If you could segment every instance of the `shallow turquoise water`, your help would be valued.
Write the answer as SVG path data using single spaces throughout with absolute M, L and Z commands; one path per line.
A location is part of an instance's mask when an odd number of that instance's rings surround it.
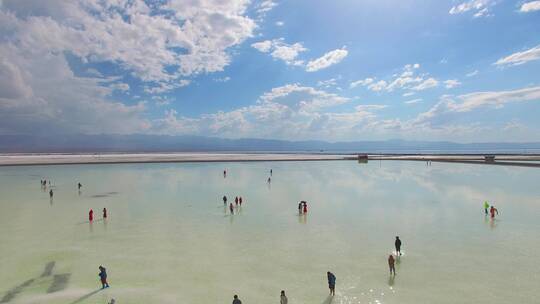
M 350 161 L 326 162 L 268 162 L 246 163 L 154 164 L 10 167 L 0 168 L 0 303 L 105 303 L 112 297 L 119 303 L 229 303 L 237 293 L 244 303 L 279 303 L 279 290 L 286 290 L 290 303 L 327 303 L 326 271 L 330 270 L 338 277 L 334 303 L 536 303 L 540 267 L 536 258 L 540 249 L 540 170 L 530 168 L 434 163 L 429 167 L 420 162 L 372 162 L 363 165 Z M 397 276 L 393 279 L 388 275 L 387 258 L 397 234 L 401 237 L 405 254 L 397 265 Z M 232 217 L 220 200 L 226 194 L 231 202 L 236 194 L 244 197 L 244 204 Z M 112 288 L 98 292 L 98 265 L 107 267 Z M 499 209 L 501 215 L 494 221 L 484 217 L 482 205 L 486 198 Z M 54 200 L 38 186 L 40 178 L 52 179 Z M 308 200 L 309 210 L 307 216 L 297 216 L 298 200 Z M 90 207 L 94 209 L 97 222 L 86 223 Z M 103 206 L 109 210 L 109 220 L 100 220 Z M 266 182 L 270 167 L 274 172 L 270 187 Z M 52 273 L 41 276 L 48 262 Z M 77 192 L 77 181 L 83 184 L 82 193 Z M 229 175 L 224 179 L 221 171 L 226 168 Z

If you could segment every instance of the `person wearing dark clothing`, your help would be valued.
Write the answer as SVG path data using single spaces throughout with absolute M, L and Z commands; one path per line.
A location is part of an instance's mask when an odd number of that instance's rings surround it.
M 400 250 L 401 246 L 401 239 L 400 241 L 399 236 L 396 236 L 395 245 L 396 252 L 396 256 L 400 256 L 402 255 Z
M 82 184 L 80 183 L 78 183 L 78 189 L 80 190 L 82 186 Z
M 301 201 L 298 205 L 298 208 L 299 214 L 303 214 L 302 213 L 303 206 L 301 205 L 303 205 Z
M 334 274 L 330 272 L 327 272 L 328 283 L 331 295 L 335 295 L 335 288 L 336 278 Z
M 237 295 L 234 295 L 232 304 L 242 304 L 241 300 L 239 300 Z
M 232 214 L 234 214 L 234 210 L 233 205 L 231 202 L 229 206 L 230 212 Z
M 107 281 L 107 275 L 106 270 L 103 266 L 99 266 L 99 269 L 100 271 L 98 275 L 99 275 L 102 286 L 102 289 L 110 287 Z
M 235 205 L 238 205 L 239 201 L 238 197 L 235 197 Z
M 239 205 L 241 206 L 243 201 L 241 196 L 240 198 L 239 196 Z
M 53 196 L 53 192 L 52 188 L 49 192 L 50 198 L 54 197 Z
M 225 178 L 227 173 L 225 169 L 223 172 L 224 179 Z
M 107 217 L 107 209 L 105 208 L 103 208 L 103 218 L 106 219 Z
M 222 198 L 225 205 L 227 204 L 227 197 L 226 196 L 222 196 L 224 197 Z

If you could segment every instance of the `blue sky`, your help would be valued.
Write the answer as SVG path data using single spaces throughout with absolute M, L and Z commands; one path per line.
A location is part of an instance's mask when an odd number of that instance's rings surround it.
M 387 139 L 448 140 L 461 142 L 506 141 L 540 141 L 540 1 L 481 0 L 463 1 L 392 1 L 388 0 L 336 1 L 161 0 L 157 1 L 127 0 L 30 1 L 0 0 L 0 134 L 41 134 L 54 136 L 69 133 L 83 133 L 197 135 L 237 138 L 246 137 L 286 139 L 361 140 Z

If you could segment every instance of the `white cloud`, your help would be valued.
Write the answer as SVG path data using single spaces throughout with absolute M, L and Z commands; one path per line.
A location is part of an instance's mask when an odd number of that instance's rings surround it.
M 529 12 L 536 11 L 540 10 L 540 1 L 531 1 L 522 4 L 520 10 L 520 12 Z
M 308 62 L 306 67 L 306 71 L 310 72 L 314 72 L 323 69 L 340 62 L 348 55 L 348 51 L 344 47 L 342 48 L 331 51 L 316 59 L 312 60 Z
M 455 79 L 450 79 L 445 81 L 444 80 L 445 87 L 448 89 L 450 89 L 458 86 L 461 85 L 461 82 Z
M 285 23 L 282 21 L 278 21 L 274 23 L 276 24 L 274 25 L 281 27 L 282 25 L 283 27 Z
M 174 82 L 170 82 L 166 83 L 164 82 L 160 82 L 155 86 L 145 86 L 144 89 L 145 92 L 151 94 L 159 94 L 173 90 L 177 88 L 183 87 L 188 85 L 192 82 L 191 81 L 186 79 L 181 79 Z
M 471 0 L 460 3 L 460 4 L 452 7 L 449 11 L 450 14 L 460 14 L 471 11 L 474 12 L 474 16 L 475 18 L 489 15 L 489 9 L 488 9 L 490 5 L 494 4 L 494 0 Z
M 220 78 L 215 78 L 214 81 L 219 82 L 228 82 L 231 78 L 228 76 Z
M 263 0 L 257 7 L 257 13 L 260 15 L 264 15 L 278 5 L 278 4 L 271 0 Z
M 466 77 L 471 77 L 475 76 L 479 74 L 479 71 L 477 70 L 475 70 L 466 74 Z
M 381 80 L 370 84 L 367 86 L 369 90 L 376 91 L 381 91 L 387 88 L 387 82 L 383 80 Z
M 350 88 L 354 88 L 360 85 L 361 86 L 366 86 L 372 83 L 373 83 L 374 79 L 372 78 L 366 78 L 362 80 L 358 80 L 350 83 Z
M 325 80 L 319 81 L 317 82 L 317 86 L 327 88 L 337 86 L 337 82 L 340 77 L 336 78 L 333 78 Z
M 424 99 L 418 98 L 417 99 L 409 100 L 404 102 L 404 103 L 409 105 L 414 104 L 416 104 L 422 101 Z
M 301 86 L 296 83 L 275 88 L 261 95 L 254 105 L 243 107 L 227 112 L 220 112 L 202 115 L 196 118 L 181 117 L 173 110 L 167 110 L 164 118 L 154 121 L 154 127 L 153 132 L 171 134 L 196 134 L 213 135 L 234 137 L 285 138 L 289 139 L 298 138 L 347 138 L 358 132 L 369 124 L 377 116 L 372 112 L 384 109 L 387 105 L 374 105 L 370 104 L 358 105 L 350 112 L 334 112 L 330 110 L 339 105 L 351 102 L 349 98 L 330 93 L 310 87 Z
M 411 96 L 415 94 L 415 92 L 407 92 L 402 95 L 403 97 L 407 97 Z
M 254 43 L 250 46 L 264 53 L 270 53 L 273 58 L 282 60 L 289 65 L 302 65 L 303 61 L 296 59 L 300 53 L 307 50 L 302 44 L 298 42 L 293 44 L 288 44 L 284 42 L 284 38 L 278 38 L 280 39 L 268 40 Z
M 479 107 L 487 106 L 491 106 L 495 108 L 501 108 L 507 103 L 527 101 L 535 100 L 540 101 L 540 87 L 533 87 L 509 91 L 478 92 L 458 96 L 457 100 L 447 99 L 447 108 L 452 111 L 457 112 L 467 112 Z
M 139 103 L 128 105 L 107 98 L 112 93 L 112 88 L 102 85 L 109 80 L 98 78 L 78 77 L 73 74 L 63 54 L 48 54 L 41 57 L 34 57 L 28 52 L 20 52 L 18 48 L 12 46 L 0 45 L 0 58 L 10 63 L 11 69 L 6 69 L 5 63 L 0 70 L 0 133 L 7 134 L 45 134 L 50 135 L 68 133 L 85 133 L 89 134 L 104 133 L 117 133 L 122 134 L 136 132 L 145 132 L 149 126 L 149 122 L 144 118 L 145 104 Z M 8 85 L 12 90 L 4 90 L 3 85 Z M 23 71 L 19 74 L 16 70 Z
M 125 92 L 128 91 L 129 91 L 130 87 L 127 83 L 123 83 L 119 82 L 121 83 L 114 83 L 109 86 L 112 89 Z
M 524 64 L 528 62 L 533 61 L 540 59 L 540 45 L 532 48 L 521 52 L 517 52 L 510 55 L 506 57 L 500 59 L 493 64 L 500 66 L 514 66 Z
M 118 0 L 113 2 L 76 0 L 72 1 L 24 2 L 12 0 L 4 0 L 2 8 L 2 19 L 11 19 L 10 35 L 17 37 L 17 46 L 29 51 L 69 52 L 86 62 L 109 62 L 116 63 L 143 81 L 168 81 L 182 76 L 219 71 L 229 64 L 230 58 L 225 50 L 239 44 L 252 35 L 256 23 L 244 15 L 248 4 L 248 0 L 238 0 L 226 3 L 215 0 L 197 2 L 175 1 L 154 3 L 150 8 L 143 0 Z
M 411 89 L 419 91 L 431 88 L 438 86 L 438 82 L 436 79 L 432 78 L 430 78 L 423 80 L 421 83 L 411 88 Z
M 410 122 L 412 127 L 418 127 L 422 126 L 427 127 L 449 127 L 448 122 L 453 120 L 458 115 L 478 109 L 488 107 L 496 109 L 500 109 L 509 103 L 532 101 L 540 101 L 540 86 L 507 91 L 475 92 L 454 97 L 449 95 L 445 95 L 441 97 L 440 101 L 427 111 L 419 114 L 415 119 Z

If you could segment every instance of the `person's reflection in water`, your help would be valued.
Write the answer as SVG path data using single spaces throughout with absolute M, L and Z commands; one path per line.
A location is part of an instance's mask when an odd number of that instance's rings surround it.
M 81 196 L 82 195 L 82 191 L 80 190 L 78 190 L 78 195 Z
M 108 219 L 106 218 L 103 219 L 104 226 L 104 230 L 107 231 L 108 221 Z
M 492 218 L 489 222 L 490 222 L 490 227 L 492 230 L 496 228 L 497 224 L 496 225 L 496 220 Z
M 388 285 L 390 286 L 394 286 L 394 284 L 395 276 L 391 275 L 390 274 L 388 281 Z
M 93 233 L 93 222 L 90 221 L 89 224 L 89 232 L 92 233 Z
M 50 197 L 50 204 L 52 207 L 53 203 L 53 197 Z
M 301 220 L 303 224 L 307 224 L 307 214 L 305 213 L 300 216 L 301 218 Z

